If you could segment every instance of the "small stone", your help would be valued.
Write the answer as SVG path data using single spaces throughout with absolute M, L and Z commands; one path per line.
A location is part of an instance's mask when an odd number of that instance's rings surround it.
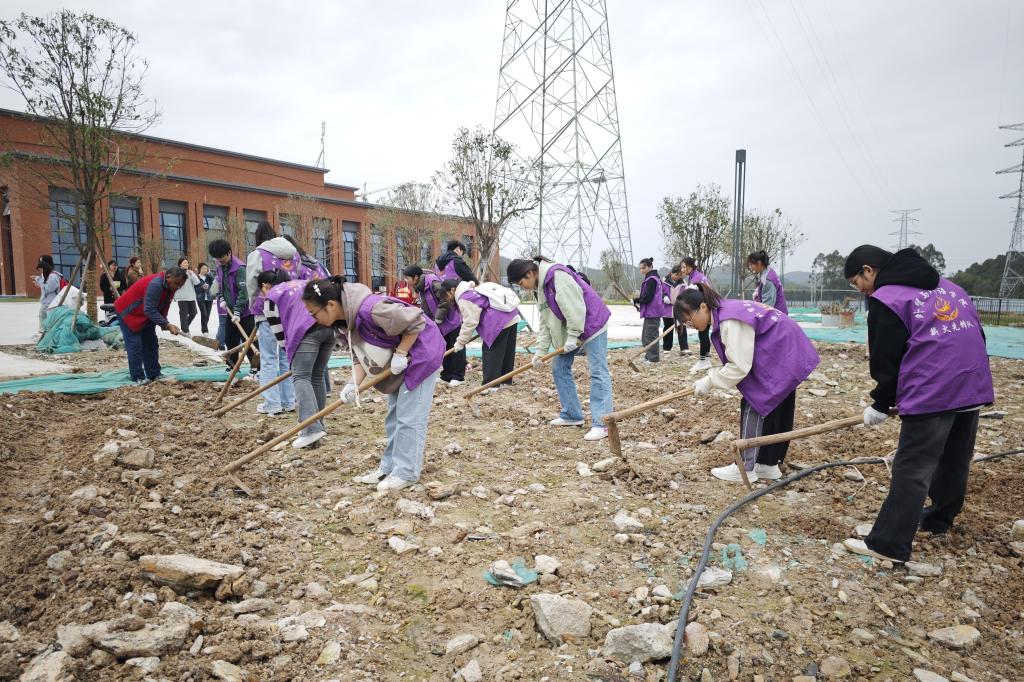
M 619 461 L 617 457 L 609 457 L 594 463 L 591 467 L 592 471 L 600 473 L 608 471 Z
M 613 518 L 612 522 L 617 531 L 623 533 L 635 531 L 639 531 L 644 529 L 644 523 L 620 509 Z
M 480 643 L 478 637 L 474 634 L 462 634 L 450 639 L 447 643 L 445 649 L 445 655 L 450 655 L 457 656 L 474 648 Z
M 674 596 L 672 592 L 666 585 L 662 584 L 654 587 L 651 593 L 654 597 L 665 599 L 670 599 Z
M 481 682 L 483 678 L 481 667 L 476 659 L 472 659 L 461 669 L 457 673 L 463 682 Z
M 61 571 L 68 567 L 69 564 L 73 557 L 72 553 L 66 549 L 55 553 L 48 557 L 47 562 L 47 567 L 56 571 Z
M 95 641 L 96 646 L 105 650 L 122 660 L 137 657 L 158 657 L 171 652 L 179 650 L 183 647 L 190 631 L 189 621 L 179 620 L 170 620 L 165 623 L 145 625 L 142 629 L 129 631 L 121 630 L 103 633 Z
M 139 469 L 148 469 L 152 468 L 155 461 L 155 451 L 151 448 L 137 448 L 121 455 L 118 461 L 123 465 Z
M 280 632 L 282 641 L 287 642 L 304 641 L 308 639 L 308 632 L 305 626 L 299 623 L 295 623 L 284 628 Z
M 227 661 L 221 660 L 215 660 L 212 665 L 212 673 L 214 677 L 222 682 L 247 682 L 247 677 L 244 671 L 239 667 Z
M 703 588 L 713 589 L 727 585 L 732 581 L 732 571 L 726 569 L 710 566 L 705 568 L 700 577 L 697 584 L 698 589 Z
M 603 655 L 623 661 L 638 661 L 642 663 L 666 659 L 671 656 L 673 641 L 674 627 L 653 623 L 645 623 L 612 629 L 607 634 L 602 651 Z
M 8 621 L 0 622 L 0 642 L 9 643 L 17 641 L 20 639 L 20 634 L 17 628 L 13 624 Z
M 341 646 L 339 642 L 335 641 L 330 641 L 322 649 L 315 663 L 321 666 L 328 666 L 336 664 L 340 660 L 341 654 Z
M 395 508 L 399 513 L 414 516 L 429 520 L 434 518 L 434 510 L 433 506 L 428 505 L 404 498 L 399 498 L 396 502 Z
M 862 644 L 871 642 L 878 638 L 874 634 L 867 630 L 862 628 L 855 628 L 850 632 L 850 637 L 855 643 Z
M 1024 541 L 1012 541 L 1008 543 L 1008 547 L 1012 554 L 1018 557 L 1024 557 Z
M 581 600 L 568 598 L 553 594 L 545 593 L 531 596 L 531 603 L 538 628 L 549 641 L 560 644 L 567 639 L 580 639 L 590 636 L 592 608 Z
M 476 486 L 471 490 L 471 494 L 475 497 L 482 499 L 486 499 L 490 496 L 490 492 L 487 487 L 481 486 Z
M 861 537 L 865 537 L 870 534 L 873 524 L 867 523 L 859 524 L 855 527 L 855 531 L 857 535 Z
M 852 669 L 849 663 L 843 658 L 835 656 L 829 656 L 820 663 L 819 671 L 826 679 L 844 679 L 852 674 Z
M 630 675 L 634 677 L 641 678 L 645 677 L 642 663 L 639 661 L 634 661 L 629 664 L 627 671 Z
M 535 565 L 535 570 L 541 574 L 556 574 L 562 565 L 556 558 L 545 555 L 538 555 L 534 557 Z
M 98 495 L 98 488 L 93 485 L 87 485 L 76 489 L 70 494 L 69 498 L 72 500 L 87 501 L 96 499 Z
M 972 626 L 966 625 L 959 625 L 939 629 L 928 632 L 928 638 L 933 640 L 951 649 L 958 650 L 968 648 L 976 644 L 981 637 L 981 632 Z
M 718 433 L 713 440 L 711 444 L 718 444 L 735 440 L 735 435 L 730 431 L 725 430 Z
M 908 561 L 905 566 L 911 576 L 928 577 L 937 577 L 942 575 L 942 569 L 941 565 L 930 564 L 918 562 Z
M 126 660 L 124 664 L 131 666 L 136 667 L 144 671 L 144 672 L 152 674 L 158 670 L 160 666 L 160 657 L 137 657 Z
M 1018 537 L 1024 538 L 1024 519 L 1015 520 L 1012 526 L 1012 532 L 1013 536 Z
M 397 536 L 392 536 L 388 538 L 388 545 L 395 553 L 400 555 L 412 552 L 415 552 L 419 550 L 419 546 L 408 542 Z
M 207 560 L 184 554 L 172 555 L 142 555 L 138 561 L 141 569 L 148 578 L 159 584 L 164 584 L 174 588 L 187 590 L 198 589 L 216 589 L 224 581 L 232 583 L 244 575 L 244 567 Z
M 845 480 L 859 483 L 864 481 L 865 479 L 863 475 L 858 469 L 852 468 L 848 468 L 842 472 L 842 476 Z
M 260 613 L 272 610 L 274 606 L 274 602 L 268 599 L 251 598 L 253 599 L 247 599 L 232 605 L 231 610 L 236 616 L 239 615 L 254 613 Z
M 614 541 L 620 544 L 626 544 L 629 540 L 629 535 L 622 533 L 618 533 L 613 536 Z
M 445 448 L 445 454 L 451 455 L 460 454 L 463 450 L 461 446 L 457 443 L 453 442 L 448 444 Z
M 974 680 L 966 675 L 959 672 L 953 672 L 950 677 L 953 682 L 975 682 Z
M 949 682 L 948 679 L 936 673 L 926 669 L 915 668 L 913 671 L 914 676 L 918 682 Z
M 578 475 L 582 477 L 589 477 L 593 475 L 588 465 L 584 462 L 577 462 L 575 467 Z
M 823 389 L 810 388 L 812 389 L 807 389 L 808 393 L 814 396 L 819 397 L 823 397 L 827 396 L 827 391 Z
M 727 671 L 730 680 L 735 680 L 739 678 L 740 660 L 738 654 L 731 654 L 727 660 Z
M 59 650 L 47 650 L 37 656 L 30 661 L 19 679 L 22 682 L 73 682 L 76 678 L 74 674 L 73 659 L 66 652 Z
M 685 640 L 687 649 L 692 656 L 697 657 L 704 655 L 708 650 L 710 643 L 709 635 L 706 627 L 695 621 L 686 625 L 685 630 Z

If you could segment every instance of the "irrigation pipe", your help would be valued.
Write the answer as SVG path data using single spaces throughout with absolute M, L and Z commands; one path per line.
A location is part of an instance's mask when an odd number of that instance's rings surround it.
M 708 530 L 700 559 L 694 573 L 682 598 L 678 622 L 675 632 L 671 658 L 668 668 L 667 681 L 672 682 L 676 680 L 689 610 L 695 593 L 699 579 L 709 560 L 715 533 L 724 520 L 743 506 L 767 494 L 818 471 L 843 466 L 855 466 L 869 464 L 886 464 L 886 458 L 859 458 L 857 459 L 820 464 L 797 472 L 766 487 L 749 494 L 731 505 L 718 516 Z M 973 463 L 993 460 L 1024 453 L 1024 448 L 973 459 Z

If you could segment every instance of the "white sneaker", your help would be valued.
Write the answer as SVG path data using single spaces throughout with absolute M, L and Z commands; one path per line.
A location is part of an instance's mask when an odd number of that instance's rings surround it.
M 739 469 L 735 463 L 729 465 L 711 469 L 712 476 L 721 480 L 733 482 L 742 482 L 742 477 Z M 750 483 L 756 482 L 759 478 L 755 470 L 745 472 Z
M 465 382 L 455 379 L 453 379 L 449 381 L 449 386 L 454 388 L 459 386 L 463 384 Z
M 301 436 L 295 439 L 292 444 L 294 449 L 303 449 L 317 442 L 327 435 L 325 431 L 320 431 L 307 436 Z
M 354 482 L 370 485 L 375 485 L 386 477 L 388 475 L 378 467 L 378 468 L 366 474 L 354 477 Z
M 584 424 L 584 419 L 576 420 L 568 420 L 558 417 L 549 421 L 549 425 L 556 426 L 580 426 Z
M 688 349 L 684 349 L 679 351 L 680 356 L 688 356 L 692 355 L 692 351 Z
M 415 485 L 413 481 L 405 480 L 393 475 L 388 475 L 384 480 L 377 484 L 376 488 L 377 492 L 383 493 L 400 490 Z
M 846 549 L 857 554 L 874 558 L 881 560 L 887 560 L 896 563 L 904 563 L 904 561 L 883 555 L 868 548 L 864 540 L 851 538 L 843 541 L 843 544 Z
M 709 370 L 712 366 L 709 358 L 701 358 L 697 363 L 693 365 L 689 371 L 690 373 L 694 373 Z
M 496 393 L 500 390 L 498 386 L 494 386 L 489 388 L 482 391 L 482 394 L 491 394 Z
M 266 407 L 265 403 L 258 405 L 256 410 L 258 414 L 263 414 L 269 416 L 277 416 L 282 414 L 282 411 L 279 409 L 271 411 Z
M 770 465 L 756 464 L 754 471 L 758 479 L 775 480 L 782 478 L 782 474 L 778 465 Z
M 584 440 L 589 441 L 595 441 L 607 438 L 608 436 L 608 430 L 604 427 L 593 427 L 584 435 Z

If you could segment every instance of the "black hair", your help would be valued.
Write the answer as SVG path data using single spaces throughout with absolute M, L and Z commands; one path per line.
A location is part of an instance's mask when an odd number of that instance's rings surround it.
M 131 256 L 129 260 L 129 266 L 131 266 L 140 261 L 140 257 L 138 256 Z
M 751 264 L 758 263 L 766 267 L 769 265 L 769 257 L 766 251 L 763 250 L 749 253 L 746 263 Z
M 307 254 L 300 244 L 299 244 L 295 238 L 287 234 L 283 234 L 283 238 L 294 246 L 300 257 L 307 256 Z
M 539 272 L 539 263 L 546 259 L 541 256 L 537 256 L 532 259 L 523 259 L 521 258 L 512 260 L 507 267 L 506 273 L 509 282 L 513 284 L 518 284 L 525 276 L 531 272 Z
M 348 281 L 345 277 L 340 275 L 336 275 L 328 279 L 312 280 L 308 282 L 303 292 L 302 297 L 302 301 L 311 301 L 323 306 L 332 300 L 341 302 L 342 286 Z
M 277 237 L 276 231 L 272 224 L 267 221 L 261 221 L 258 225 L 255 231 L 254 239 L 257 246 L 264 242 Z
M 721 304 L 721 296 L 709 285 L 704 282 L 685 287 L 673 303 L 673 315 L 678 325 L 683 324 L 684 314 L 688 317 L 697 311 L 703 302 L 712 311 L 717 310 Z
M 684 257 L 681 261 L 681 266 L 684 265 L 693 269 L 696 270 L 698 269 L 695 262 L 694 258 L 690 257 Z
M 878 271 L 893 255 L 893 253 L 873 245 L 861 245 L 854 249 L 847 258 L 844 265 L 844 277 L 848 279 L 852 278 L 858 274 L 865 266 L 870 266 Z
M 187 276 L 185 270 L 180 267 L 173 266 L 166 269 L 164 273 L 164 278 L 165 282 L 168 278 L 173 278 L 185 280 Z
M 457 248 L 461 248 L 465 252 L 466 250 L 465 245 L 461 241 L 456 239 L 452 239 L 447 242 L 446 248 L 448 251 L 452 251 Z
M 232 250 L 230 243 L 224 239 L 216 239 L 208 244 L 208 251 L 211 257 L 216 258 L 220 258 L 230 254 Z
M 188 258 L 184 256 L 180 258 L 179 258 L 177 262 L 177 265 L 180 267 L 182 263 L 183 262 L 189 259 Z
M 653 257 L 647 257 L 649 258 L 644 258 L 640 260 L 640 265 L 645 266 L 649 268 L 653 268 L 654 261 Z
M 209 265 L 208 264 L 204 262 L 200 262 L 197 268 L 197 272 L 201 270 L 202 270 L 203 267 L 207 267 L 207 269 L 209 269 Z
M 680 274 L 682 273 L 682 269 L 680 265 L 676 265 L 671 269 L 670 274 Z
M 275 285 L 287 282 L 291 279 L 287 273 L 280 269 L 274 269 L 272 270 L 266 270 L 260 273 L 257 278 L 258 285 L 268 284 Z
M 449 279 L 443 280 L 442 285 L 443 290 L 446 294 L 454 290 L 461 284 L 462 280 L 452 278 L 454 279 Z
M 42 277 L 44 282 L 55 269 L 52 256 L 48 255 L 44 255 L 39 258 L 36 268 L 42 270 Z
M 418 265 L 411 265 L 406 267 L 403 271 L 403 276 L 412 277 L 419 277 L 423 275 L 423 269 Z
M 110 259 L 107 263 L 108 267 L 112 266 L 116 267 L 117 263 L 116 259 Z

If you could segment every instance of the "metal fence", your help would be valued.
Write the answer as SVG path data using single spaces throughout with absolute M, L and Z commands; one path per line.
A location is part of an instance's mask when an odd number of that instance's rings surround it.
M 786 288 L 785 293 L 787 304 L 790 308 L 805 307 L 810 307 L 814 308 L 826 303 L 841 302 L 846 302 L 851 309 L 858 310 L 864 310 L 865 297 L 857 291 L 851 288 L 843 289 L 823 289 L 819 288 L 807 289 L 796 289 Z
M 1024 326 L 1024 299 L 1013 299 L 972 296 L 972 300 L 983 323 L 991 325 Z

